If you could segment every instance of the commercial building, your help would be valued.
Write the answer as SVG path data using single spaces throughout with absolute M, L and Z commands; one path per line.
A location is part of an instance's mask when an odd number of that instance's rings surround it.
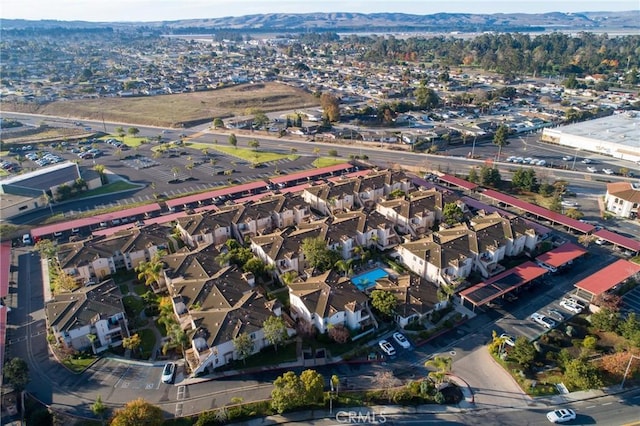
M 640 161 L 640 114 L 636 111 L 629 111 L 624 113 L 560 127 L 543 129 L 541 141 L 572 147 L 579 150 L 589 151 L 611 156 L 617 158 L 636 162 Z

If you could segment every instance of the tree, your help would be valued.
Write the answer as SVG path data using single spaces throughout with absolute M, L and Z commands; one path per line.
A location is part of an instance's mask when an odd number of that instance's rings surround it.
M 114 129 L 114 130 L 118 136 L 119 137 L 124 137 L 125 133 L 124 128 L 120 126 L 119 126 Z
M 260 258 L 253 256 L 242 265 L 242 269 L 246 272 L 251 272 L 255 276 L 261 276 L 265 273 L 266 267 L 265 262 L 260 259 Z
M 304 370 L 300 376 L 300 380 L 304 388 L 305 392 L 305 404 L 313 404 L 322 401 L 323 397 L 324 385 L 324 380 L 323 376 L 314 370 Z
M 640 352 L 635 350 L 633 351 L 622 351 L 607 355 L 604 355 L 600 360 L 600 366 L 603 372 L 615 377 L 617 379 L 622 379 L 629 363 L 631 355 L 639 356 Z M 640 371 L 640 362 L 631 362 L 628 374 L 632 377 Z
M 274 347 L 277 352 L 277 346 L 288 338 L 288 334 L 286 325 L 282 317 L 270 316 L 263 324 L 264 336 L 267 341 L 274 346 Z
M 102 424 L 102 421 L 108 409 L 106 405 L 104 404 L 102 400 L 101 395 L 98 395 L 95 402 L 91 405 L 91 409 L 92 413 L 100 418 Z
M 258 140 L 254 139 L 253 139 L 249 141 L 248 142 L 248 146 L 254 150 L 255 151 L 259 148 L 260 144 Z
M 330 326 L 328 330 L 328 336 L 337 343 L 343 344 L 349 341 L 350 337 L 350 333 L 348 329 L 342 325 L 336 325 L 334 326 Z
M 332 157 L 337 157 L 338 155 L 338 151 L 335 149 L 329 149 L 327 152 L 328 155 Z
M 437 385 L 441 384 L 446 379 L 446 374 L 451 371 L 452 363 L 452 358 L 450 357 L 435 356 L 435 357 L 425 362 L 425 367 L 431 367 L 436 369 L 436 371 L 431 371 L 428 376 L 433 379 L 436 384 Z
M 300 378 L 293 371 L 288 371 L 274 381 L 274 388 L 271 394 L 271 407 L 279 413 L 282 413 L 293 408 L 304 405 L 305 401 L 305 387 Z
M 326 92 L 321 95 L 320 100 L 320 104 L 323 111 L 323 118 L 330 122 L 338 122 L 340 119 L 340 114 L 339 99 L 335 96 Z
M 509 129 L 506 125 L 500 125 L 496 131 L 493 138 L 493 144 L 497 145 L 499 149 L 497 158 L 500 159 L 501 155 L 501 151 L 503 146 L 509 145 L 510 142 L 508 141 Z
M 446 203 L 443 209 L 442 216 L 445 222 L 449 225 L 453 225 L 461 222 L 464 218 L 464 214 L 460 206 L 455 202 L 449 202 L 451 203 Z
M 213 127 L 214 129 L 223 128 L 224 126 L 224 124 L 222 119 L 218 117 L 215 117 L 213 121 Z
M 619 319 L 618 313 L 613 311 L 609 308 L 603 308 L 597 312 L 591 315 L 590 320 L 591 324 L 596 330 L 603 331 L 615 331 L 618 325 Z
M 482 185 L 488 186 L 497 187 L 501 184 L 502 180 L 501 176 L 497 168 L 486 166 L 482 166 L 480 172 L 480 180 Z
M 47 239 L 40 239 L 33 247 L 40 253 L 41 257 L 48 259 L 52 259 L 56 257 L 57 251 L 57 246 L 51 240 Z
M 254 348 L 254 344 L 250 336 L 246 332 L 240 334 L 233 338 L 234 347 L 239 359 L 241 359 L 246 365 L 246 358 L 250 356 L 253 352 Z
M 474 167 L 472 167 L 469 172 L 467 180 L 470 182 L 474 183 L 478 183 L 479 181 L 479 177 L 477 171 L 478 170 Z
M 334 266 L 339 257 L 337 253 L 329 249 L 326 245 L 326 243 L 322 237 L 317 237 L 313 238 L 307 238 L 302 241 L 301 249 L 305 259 L 310 266 L 317 269 L 321 272 L 325 272 Z
M 115 415 L 110 424 L 110 426 L 138 426 L 142 425 L 147 426 L 160 426 L 164 424 L 164 418 L 162 410 L 158 407 L 147 402 L 144 399 L 140 398 L 126 404 L 124 408 L 116 411 Z
M 426 82 L 422 81 L 419 86 L 414 92 L 414 95 L 416 99 L 416 103 L 419 108 L 425 109 L 429 109 L 437 107 L 440 103 L 440 99 L 434 90 L 426 86 Z
M 536 351 L 534 346 L 529 342 L 527 338 L 523 336 L 519 336 L 516 340 L 513 349 L 510 353 L 510 357 L 511 357 L 519 364 L 524 368 L 528 368 L 534 360 L 536 355 Z
M 579 220 L 583 218 L 584 217 L 584 213 L 579 210 L 575 208 L 569 208 L 565 213 L 566 216 L 573 219 Z
M 257 111 L 254 115 L 253 122 L 254 126 L 259 129 L 264 127 L 268 124 L 270 120 L 269 119 L 265 113 L 261 111 Z
M 635 312 L 627 313 L 627 316 L 625 320 L 620 322 L 618 327 L 618 331 L 620 335 L 629 340 L 637 347 L 640 347 L 640 322 L 637 318 Z
M 4 379 L 18 392 L 20 392 L 26 388 L 26 386 L 30 380 L 29 375 L 29 371 L 27 363 L 21 358 L 14 357 L 4 363 L 3 371 Z
M 237 138 L 235 134 L 231 133 L 228 138 L 228 143 L 235 148 L 236 148 L 238 143 Z
M 552 211 L 557 212 L 561 212 L 562 210 L 561 198 L 559 195 L 555 195 L 552 199 L 549 205 L 549 209 Z
M 150 261 L 146 262 L 142 262 L 134 269 L 138 273 L 137 278 L 142 281 L 148 286 L 159 283 L 163 275 L 164 267 L 164 263 L 161 258 L 164 254 L 164 252 L 160 251 L 154 254 Z
M 53 280 L 53 288 L 59 291 L 59 290 L 63 289 L 68 291 L 72 291 L 78 288 L 79 284 L 74 277 L 68 274 L 64 270 L 63 271 L 57 263 L 54 267 L 55 271 L 55 277 Z
M 602 308 L 606 308 L 614 312 L 619 312 L 623 302 L 622 297 L 616 294 L 606 292 L 598 295 L 592 303 Z
M 128 134 L 134 137 L 136 137 L 140 132 L 140 130 L 136 127 L 129 127 L 127 133 L 128 131 Z
M 570 359 L 565 366 L 564 376 L 569 385 L 577 388 L 581 390 L 591 389 L 601 387 L 603 384 L 596 366 L 593 364 L 581 358 Z
M 93 168 L 98 174 L 100 176 L 101 182 L 103 185 L 107 183 L 108 183 L 105 172 L 105 166 L 101 164 L 96 164 Z
M 531 168 L 522 168 L 522 167 L 514 172 L 512 179 L 512 184 L 516 187 L 530 192 L 538 190 L 538 184 L 535 170 Z
M 388 291 L 380 290 L 373 290 L 371 293 L 371 305 L 379 312 L 383 315 L 387 317 L 392 317 L 393 314 L 397 305 L 397 300 L 394 294 Z
M 339 259 L 334 265 L 334 267 L 342 272 L 344 276 L 348 276 L 352 274 L 353 270 L 352 264 L 353 264 L 354 259 L 349 259 L 345 260 L 343 259 Z
M 123 338 L 122 342 L 122 346 L 126 349 L 128 349 L 134 352 L 141 346 L 142 342 L 140 336 L 136 333 L 127 338 Z

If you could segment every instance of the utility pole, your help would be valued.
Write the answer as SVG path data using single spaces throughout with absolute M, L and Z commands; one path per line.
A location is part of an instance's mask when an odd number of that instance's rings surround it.
M 630 357 L 629 361 L 624 374 L 623 377 L 620 387 L 622 389 L 624 388 L 624 384 L 626 380 L 627 375 L 630 369 L 633 359 L 640 359 L 640 356 L 638 356 L 631 354 Z

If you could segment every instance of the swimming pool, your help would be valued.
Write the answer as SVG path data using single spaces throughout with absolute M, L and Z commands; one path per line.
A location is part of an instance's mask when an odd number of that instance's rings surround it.
M 360 290 L 363 291 L 374 286 L 377 280 L 381 278 L 385 278 L 389 275 L 383 268 L 377 268 L 357 276 L 351 278 L 351 282 Z

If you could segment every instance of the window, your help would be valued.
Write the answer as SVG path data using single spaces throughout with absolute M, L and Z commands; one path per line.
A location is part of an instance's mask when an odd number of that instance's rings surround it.
M 633 209 L 638 208 L 638 203 L 633 203 L 632 207 Z

